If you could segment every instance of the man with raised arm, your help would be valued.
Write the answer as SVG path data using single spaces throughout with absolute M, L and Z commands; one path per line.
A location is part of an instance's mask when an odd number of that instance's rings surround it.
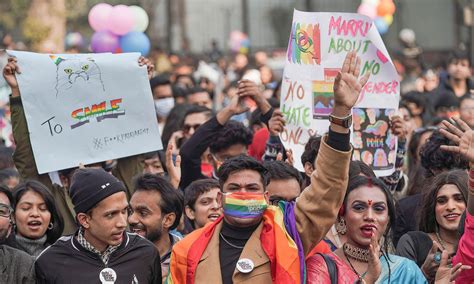
M 224 215 L 211 224 L 190 234 L 173 247 L 170 266 L 170 272 L 166 283 L 305 283 L 304 257 L 323 237 L 335 221 L 337 213 L 342 203 L 348 181 L 348 174 L 351 155 L 350 137 L 351 113 L 361 90 L 368 79 L 368 73 L 359 80 L 360 61 L 355 52 L 349 52 L 345 58 L 342 69 L 336 78 L 334 86 L 334 107 L 330 118 L 331 122 L 329 133 L 322 140 L 320 151 L 316 162 L 318 170 L 312 174 L 311 183 L 294 202 L 281 202 L 276 206 L 269 205 L 269 197 L 266 187 L 268 183 L 267 169 L 254 159 L 243 155 L 228 159 L 224 162 L 217 173 L 221 187 L 218 199 L 224 210 Z M 246 96 L 241 94 L 241 100 Z

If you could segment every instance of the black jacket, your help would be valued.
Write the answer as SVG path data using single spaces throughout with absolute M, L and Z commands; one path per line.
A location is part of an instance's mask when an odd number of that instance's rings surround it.
M 37 283 L 86 283 L 90 284 L 101 283 L 100 274 L 105 268 L 109 268 L 116 272 L 115 284 L 146 283 L 162 283 L 160 260 L 159 253 L 152 243 L 138 235 L 126 232 L 122 243 L 118 249 L 112 253 L 106 267 L 99 256 L 89 251 L 82 247 L 73 235 L 62 237 L 54 244 L 43 251 L 38 257 L 35 264 L 36 271 Z
M 217 120 L 216 116 L 215 116 L 209 120 L 198 128 L 194 134 L 183 145 L 180 150 L 181 160 L 181 172 L 182 174 L 180 184 L 180 188 L 184 189 L 192 182 L 196 180 L 209 178 L 201 173 L 201 156 L 206 150 L 215 138 L 216 136 L 223 127 Z

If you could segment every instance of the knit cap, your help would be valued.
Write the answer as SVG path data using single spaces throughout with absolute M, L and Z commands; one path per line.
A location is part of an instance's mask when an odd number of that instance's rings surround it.
M 101 168 L 88 168 L 84 169 L 78 169 L 73 176 L 69 192 L 76 214 L 81 213 L 85 213 L 88 211 L 101 201 L 109 196 L 118 192 L 125 192 L 125 188 L 124 184 L 112 175 Z

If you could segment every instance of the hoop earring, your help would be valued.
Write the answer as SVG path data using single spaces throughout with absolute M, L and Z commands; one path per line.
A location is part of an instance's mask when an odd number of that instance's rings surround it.
M 50 222 L 47 228 L 49 229 L 47 230 L 52 230 L 54 226 L 55 225 L 51 222 Z
M 336 225 L 336 230 L 339 234 L 344 235 L 346 234 L 347 230 L 346 223 L 344 218 L 340 217 Z

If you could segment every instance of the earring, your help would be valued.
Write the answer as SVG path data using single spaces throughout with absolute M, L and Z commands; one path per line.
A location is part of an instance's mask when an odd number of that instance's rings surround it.
M 336 225 L 336 230 L 339 234 L 343 235 L 346 234 L 347 230 L 346 223 L 344 218 L 339 218 L 339 219 Z
M 50 222 L 47 228 L 49 229 L 47 230 L 52 230 L 54 226 L 52 222 Z

